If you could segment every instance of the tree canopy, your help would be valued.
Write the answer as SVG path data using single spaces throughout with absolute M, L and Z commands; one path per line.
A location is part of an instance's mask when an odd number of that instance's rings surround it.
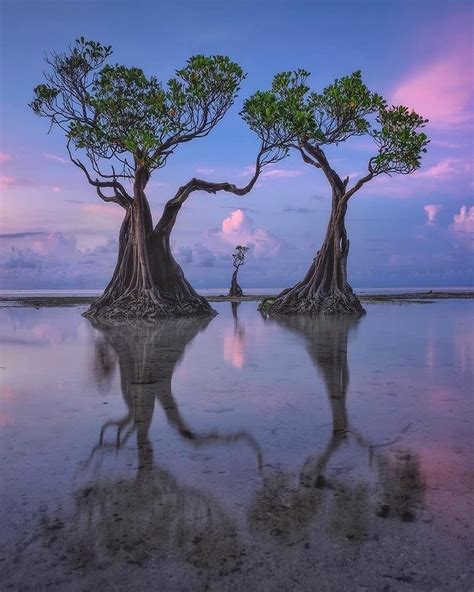
M 164 84 L 153 76 L 148 77 L 141 68 L 106 63 L 113 53 L 112 47 L 80 37 L 66 52 L 52 53 L 45 58 L 51 70 L 45 74 L 46 82 L 37 86 L 30 106 L 36 115 L 50 119 L 51 127 L 58 126 L 66 133 L 68 150 L 72 162 L 84 172 L 90 184 L 95 186 L 98 194 L 104 201 L 113 201 L 127 208 L 133 201 L 122 181 L 134 179 L 137 167 L 145 168 L 148 176 L 156 169 L 163 167 L 179 145 L 207 136 L 220 121 L 233 104 L 245 75 L 240 66 L 224 55 L 195 55 Z M 287 155 L 288 149 L 284 143 L 269 137 L 261 140 L 254 177 L 245 189 L 241 190 L 227 183 L 215 184 L 195 179 L 190 182 L 190 189 L 212 192 L 223 190 L 244 194 L 253 186 L 263 166 L 279 161 Z M 90 164 L 86 166 L 75 153 L 76 149 L 85 153 Z M 106 194 L 105 190 L 112 190 L 112 195 Z
M 74 148 L 85 149 L 95 171 L 102 175 L 99 165 L 100 159 L 117 160 L 123 165 L 116 176 L 130 177 L 137 161 L 144 164 L 151 170 L 162 167 L 178 145 L 208 135 L 222 118 L 233 103 L 240 84 L 245 76 L 241 68 L 227 57 L 218 55 L 208 57 L 201 55 L 194 56 L 164 85 L 153 76 L 147 77 L 141 68 L 104 64 L 112 53 L 111 47 L 80 37 L 67 53 L 54 53 L 46 59 L 52 70 L 46 76 L 46 84 L 41 84 L 34 89 L 35 97 L 30 106 L 36 114 L 46 117 L 65 131 Z
M 388 106 L 387 101 L 379 94 L 371 90 L 363 83 L 360 70 L 336 80 L 320 92 L 311 91 L 307 83 L 309 72 L 301 69 L 277 74 L 273 80 L 271 90 L 257 92 L 245 101 L 242 116 L 251 128 L 265 141 L 282 142 L 297 149 L 306 162 L 324 170 L 330 181 L 335 182 L 323 150 L 325 146 L 338 144 L 356 136 L 368 135 L 374 140 L 374 154 L 369 158 L 367 175 L 361 180 L 362 184 L 378 175 L 395 173 L 408 174 L 420 167 L 422 155 L 429 141 L 422 129 L 428 120 L 403 106 Z
M 366 86 L 359 71 L 337 79 L 320 92 L 312 91 L 308 85 L 309 72 L 301 69 L 279 73 L 275 76 L 270 90 L 257 92 L 245 102 L 242 116 L 259 137 L 269 142 L 283 142 L 285 146 L 297 150 L 305 162 L 323 171 L 332 189 L 332 207 L 325 238 L 302 281 L 284 291 L 268 305 L 263 305 L 270 314 L 362 314 L 363 308 L 347 279 L 347 263 L 350 243 L 345 226 L 345 218 L 349 199 L 366 183 L 381 174 L 410 174 L 420 167 L 423 154 L 429 141 L 423 129 L 428 120 L 402 106 L 389 106 L 383 97 Z M 374 150 L 368 160 L 366 173 L 349 186 L 349 177 L 342 179 L 332 167 L 325 153 L 328 146 L 337 145 L 357 136 L 368 136 L 373 140 Z
M 243 266 L 246 262 L 246 253 L 249 251 L 250 247 L 246 245 L 238 245 L 235 247 L 235 251 L 232 256 L 234 260 L 232 265 L 238 269 L 242 264 Z
M 154 227 L 152 213 L 145 191 L 152 173 L 165 165 L 178 146 L 208 135 L 232 106 L 245 75 L 241 67 L 226 56 L 194 56 L 164 84 L 154 76 L 149 76 L 140 68 L 110 63 L 112 47 L 81 37 L 64 52 L 51 54 L 45 58 L 49 67 L 45 82 L 34 89 L 34 98 L 30 105 L 36 115 L 49 119 L 51 127 L 59 127 L 66 135 L 70 160 L 81 169 L 102 200 L 116 203 L 126 210 L 120 230 L 118 260 L 113 276 L 102 297 L 92 304 L 87 314 L 91 316 L 120 317 L 151 317 L 215 313 L 206 300 L 194 291 L 172 253 L 170 238 L 180 209 L 193 192 L 202 191 L 213 194 L 223 191 L 242 197 L 251 191 L 264 167 L 285 157 L 290 149 L 285 144 L 260 138 L 253 175 L 242 188 L 228 182 L 212 182 L 192 177 L 165 204 L 158 222 Z

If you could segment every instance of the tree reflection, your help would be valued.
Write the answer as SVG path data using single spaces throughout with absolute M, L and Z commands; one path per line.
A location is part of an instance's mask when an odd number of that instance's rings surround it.
M 314 534 L 363 541 L 374 522 L 382 517 L 414 520 L 423 495 L 424 485 L 420 474 L 418 457 L 409 450 L 389 454 L 386 448 L 373 444 L 350 424 L 346 406 L 349 383 L 348 341 L 360 322 L 352 317 L 333 318 L 321 317 L 311 318 L 289 317 L 270 321 L 299 336 L 320 376 L 330 404 L 333 428 L 324 447 L 303 459 L 296 472 L 264 466 L 258 442 L 246 432 L 197 431 L 181 412 L 173 392 L 172 378 L 189 345 L 212 319 L 188 319 L 118 324 L 93 324 L 97 331 L 94 366 L 95 377 L 102 388 L 110 387 L 117 370 L 126 411 L 121 417 L 104 423 L 85 469 L 92 466 L 95 472 L 92 480 L 74 491 L 75 513 L 67 518 L 61 510 L 44 518 L 42 545 L 64 555 L 73 568 L 100 569 L 105 565 L 141 564 L 154 560 L 159 568 L 187 564 L 219 574 L 227 574 L 239 569 L 246 552 L 271 554 L 280 539 L 289 544 L 308 542 Z M 188 446 L 197 447 L 243 443 L 254 452 L 262 480 L 245 513 L 251 538 L 241 531 L 241 525 L 226 507 L 226 499 L 177 477 L 160 458 L 159 446 L 149 433 L 156 408 L 162 409 L 169 424 Z M 117 477 L 105 472 L 103 462 L 113 451 L 120 455 L 124 448 L 137 459 L 133 473 Z M 232 307 L 235 334 L 244 342 L 236 307 Z M 344 459 L 341 473 L 334 464 L 334 458 Z M 371 470 L 367 476 L 361 468 L 366 462 Z M 356 453 L 362 456 L 363 462 L 355 461 Z
M 332 426 L 332 436 L 322 454 L 308 458 L 305 462 L 302 473 L 302 479 L 307 481 L 310 477 L 315 480 L 319 477 L 333 454 L 347 436 L 349 427 L 346 404 L 346 398 L 349 385 L 348 346 L 349 334 L 357 328 L 361 317 L 347 315 L 337 317 L 323 316 L 313 317 L 291 316 L 277 320 L 279 324 L 303 337 L 306 348 L 322 379 L 331 408 Z
M 404 520 L 412 520 L 423 496 L 424 486 L 421 476 L 418 456 L 410 451 L 399 451 L 393 456 L 380 451 L 356 429 L 349 425 L 346 403 L 349 381 L 348 342 L 350 334 L 355 331 L 360 321 L 360 317 L 348 316 L 334 317 L 320 316 L 316 317 L 289 316 L 269 320 L 302 337 L 309 355 L 322 379 L 330 404 L 332 419 L 332 433 L 323 451 L 306 457 L 300 471 L 298 484 L 294 487 L 291 473 L 276 471 L 265 474 L 260 490 L 256 494 L 248 514 L 251 528 L 265 531 L 274 536 L 303 540 L 307 538 L 310 524 L 320 509 L 324 507 L 324 516 L 320 519 L 327 522 L 327 528 L 355 540 L 362 540 L 366 535 L 370 518 L 376 513 L 380 517 L 394 516 Z M 372 500 L 370 479 L 341 479 L 336 475 L 330 479 L 325 475 L 328 465 L 335 454 L 349 438 L 365 453 L 371 467 L 375 468 L 376 490 L 382 492 L 382 499 Z
M 149 440 L 149 431 L 157 401 L 164 412 L 169 424 L 184 438 L 196 447 L 217 443 L 234 443 L 240 441 L 247 443 L 255 452 L 258 464 L 260 461 L 260 451 L 256 441 L 245 432 L 222 434 L 217 431 L 198 433 L 191 428 L 181 414 L 172 391 L 172 380 L 175 369 L 181 361 L 187 347 L 200 331 L 204 330 L 210 322 L 210 318 L 184 318 L 180 319 L 169 319 L 157 322 L 140 321 L 131 323 L 100 323 L 93 321 L 93 326 L 100 332 L 95 346 L 96 358 L 95 362 L 96 374 L 99 382 L 111 372 L 111 352 L 115 353 L 115 359 L 119 366 L 122 395 L 128 411 L 121 418 L 104 423 L 101 429 L 99 442 L 92 453 L 109 448 L 121 448 L 135 432 L 139 457 L 139 471 L 145 468 L 153 462 L 153 450 Z M 105 442 L 106 431 L 110 428 L 115 428 L 115 440 L 111 445 Z M 96 372 L 101 367 L 102 373 Z
M 244 326 L 238 317 L 238 308 L 241 303 L 235 302 L 231 302 L 231 306 L 232 316 L 234 320 L 234 324 L 233 331 L 226 332 L 224 336 L 224 360 L 230 363 L 235 368 L 241 369 L 244 365 L 245 345 L 245 330 Z
M 151 322 L 103 323 L 91 321 L 98 334 L 95 346 L 94 371 L 99 384 L 107 383 L 118 365 L 122 395 L 127 409 L 123 417 L 105 422 L 100 431 L 99 439 L 85 468 L 109 451 L 122 449 L 135 433 L 139 461 L 134 478 L 116 479 L 99 476 L 101 461 L 95 465 L 95 480 L 91 486 L 81 488 L 75 493 L 76 513 L 58 538 L 58 544 L 64 545 L 64 537 L 68 537 L 69 558 L 75 567 L 97 567 L 108 555 L 129 563 L 142 564 L 152 556 L 159 559 L 161 555 L 170 553 L 191 564 L 225 574 L 238 569 L 243 548 L 233 520 L 216 497 L 181 482 L 154 457 L 154 446 L 149 433 L 156 404 L 163 410 L 169 424 L 192 446 L 245 443 L 254 451 L 259 467 L 261 454 L 257 443 L 247 432 L 223 433 L 216 431 L 201 433 L 195 431 L 181 414 L 172 389 L 173 375 L 189 344 L 210 322 L 210 318 L 185 318 Z M 111 442 L 107 442 L 110 430 L 115 432 Z

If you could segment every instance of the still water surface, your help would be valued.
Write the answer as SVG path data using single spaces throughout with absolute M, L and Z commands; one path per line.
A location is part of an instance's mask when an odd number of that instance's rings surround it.
M 469 559 L 471 543 L 473 468 L 473 303 L 455 300 L 415 305 L 369 305 L 362 319 L 296 318 L 265 320 L 252 302 L 214 305 L 220 316 L 210 319 L 94 326 L 80 315 L 82 308 L 39 309 L 1 308 L 0 505 L 2 582 L 16 589 L 127 589 L 151 585 L 159 574 L 161 590 L 203 589 L 432 590 L 470 590 Z

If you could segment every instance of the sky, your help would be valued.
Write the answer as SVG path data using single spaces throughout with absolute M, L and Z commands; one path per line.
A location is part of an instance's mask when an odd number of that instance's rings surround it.
M 192 176 L 246 185 L 258 148 L 258 140 L 238 116 L 244 99 L 259 89 L 268 89 L 275 73 L 302 67 L 311 72 L 310 87 L 318 91 L 338 77 L 361 69 L 364 82 L 387 99 L 389 104 L 404 104 L 430 120 L 426 131 L 431 140 L 420 170 L 409 176 L 378 177 L 352 197 L 346 222 L 351 242 L 348 277 L 354 288 L 470 286 L 474 284 L 473 251 L 474 224 L 473 179 L 473 35 L 474 9 L 471 2 L 426 0 L 330 1 L 305 0 L 161 1 L 44 1 L 0 0 L 0 103 L 0 289 L 103 289 L 113 273 L 123 209 L 101 201 L 76 167 L 69 163 L 61 130 L 48 131 L 48 121 L 35 116 L 28 107 L 35 86 L 42 82 L 45 52 L 63 50 L 80 35 L 113 46 L 112 62 L 137 67 L 165 82 L 194 54 L 225 54 L 241 65 L 247 75 L 234 106 L 210 136 L 179 147 L 164 169 L 155 172 L 146 190 L 156 221 L 165 202 Z M 330 209 L 330 191 L 322 172 L 308 166 L 295 154 L 262 173 L 256 188 L 245 197 L 194 193 L 182 209 L 172 239 L 173 253 L 195 288 L 226 287 L 231 280 L 233 247 L 243 243 L 251 246 L 247 262 L 239 274 L 242 287 L 285 288 L 302 279 L 324 237 Z M 332 166 L 352 183 L 364 173 L 374 148 L 370 138 L 356 138 L 326 151 Z

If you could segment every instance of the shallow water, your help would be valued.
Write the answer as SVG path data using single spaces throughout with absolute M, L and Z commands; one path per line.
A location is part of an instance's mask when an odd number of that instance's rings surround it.
M 186 589 L 457 590 L 469 590 L 468 552 L 471 542 L 473 467 L 472 458 L 473 302 L 452 300 L 418 305 L 369 305 L 362 319 L 304 319 L 266 320 L 257 312 L 255 302 L 216 304 L 219 316 L 209 320 L 185 320 L 94 327 L 79 314 L 83 309 L 0 309 L 2 396 L 0 410 L 2 581 L 14 589 L 91 589 L 101 582 L 101 589 L 134 589 L 138 582 L 146 587 L 159 572 L 162 590 Z

